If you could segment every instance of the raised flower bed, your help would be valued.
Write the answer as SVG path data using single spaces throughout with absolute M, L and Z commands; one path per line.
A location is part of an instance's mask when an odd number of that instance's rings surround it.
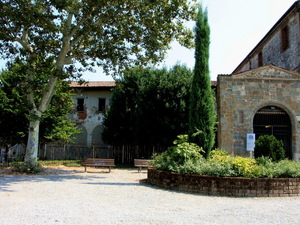
M 206 176 L 190 174 L 182 174 L 171 172 L 157 170 L 153 168 L 149 168 L 147 181 L 149 184 L 168 189 L 182 191 L 205 194 L 208 195 L 227 196 L 242 197 L 277 197 L 300 196 L 300 178 L 253 178 L 231 177 L 222 177 Z

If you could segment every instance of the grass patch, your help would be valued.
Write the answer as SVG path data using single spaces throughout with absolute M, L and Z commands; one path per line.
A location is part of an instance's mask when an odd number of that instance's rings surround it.
M 59 166 L 76 167 L 81 167 L 81 160 L 42 160 L 44 161 L 39 161 L 40 165 L 43 166 Z

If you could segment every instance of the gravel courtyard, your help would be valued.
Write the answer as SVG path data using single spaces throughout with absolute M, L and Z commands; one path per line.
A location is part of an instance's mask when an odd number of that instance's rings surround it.
M 160 189 L 138 182 L 147 177 L 147 172 L 138 173 L 136 169 L 114 169 L 108 174 L 106 169 L 94 169 L 88 168 L 88 173 L 84 173 L 82 168 L 68 168 L 62 167 L 47 169 L 47 174 L 41 175 L 16 175 L 0 172 L 0 225 L 9 225 L 20 224 L 29 225 L 34 224 L 38 225 L 43 224 L 81 224 L 85 225 L 100 224 L 198 224 L 273 224 L 300 224 L 300 198 L 236 198 L 207 196 L 177 192 Z

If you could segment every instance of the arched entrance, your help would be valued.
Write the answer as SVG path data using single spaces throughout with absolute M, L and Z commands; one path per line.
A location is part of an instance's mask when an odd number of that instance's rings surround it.
M 103 126 L 101 125 L 97 125 L 99 126 L 95 127 L 92 133 L 92 141 L 93 145 L 104 145 L 102 138 Z
M 257 111 L 254 117 L 253 124 L 253 128 L 255 135 L 256 133 L 256 138 L 257 140 L 260 135 L 274 135 L 277 139 L 282 140 L 284 144 L 284 148 L 286 151 L 286 157 L 291 158 L 292 158 L 291 145 L 291 121 L 289 115 L 282 109 L 278 107 L 274 106 L 267 106 L 262 108 Z
M 77 144 L 86 145 L 87 143 L 87 132 L 86 128 L 82 125 L 78 125 L 78 128 L 81 129 L 81 133 L 78 134 L 74 136 Z

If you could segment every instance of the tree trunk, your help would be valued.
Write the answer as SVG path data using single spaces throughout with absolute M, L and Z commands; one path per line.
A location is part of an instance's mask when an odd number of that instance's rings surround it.
M 37 119 L 31 120 L 29 125 L 29 129 L 27 145 L 26 149 L 25 160 L 24 159 L 25 166 L 28 165 L 28 166 L 30 165 L 34 166 L 37 165 L 38 148 L 39 138 L 39 129 L 40 121 L 38 117 Z

